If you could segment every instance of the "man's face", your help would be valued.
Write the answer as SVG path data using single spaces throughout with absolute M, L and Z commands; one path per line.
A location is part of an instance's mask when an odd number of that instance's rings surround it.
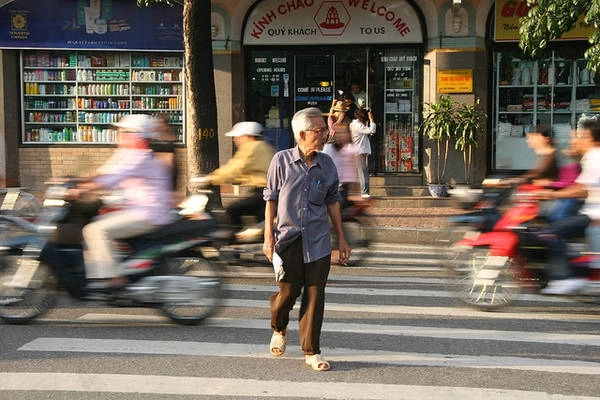
M 323 119 L 324 118 L 312 118 L 312 123 L 310 129 L 304 131 L 303 137 L 302 150 L 306 156 L 316 151 L 321 151 L 323 148 L 327 138 L 327 134 L 328 130 Z
M 351 93 L 358 94 L 361 92 L 361 86 L 356 84 L 354 84 L 351 86 L 351 90 L 353 92 Z

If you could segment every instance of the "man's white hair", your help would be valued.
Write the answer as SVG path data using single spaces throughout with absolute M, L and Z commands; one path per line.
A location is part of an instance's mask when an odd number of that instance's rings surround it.
M 312 128 L 314 124 L 313 123 L 313 118 L 322 118 L 322 111 L 315 107 L 309 107 L 300 110 L 295 113 L 292 119 L 291 124 L 295 140 L 299 143 L 300 137 L 300 132 L 305 131 Z

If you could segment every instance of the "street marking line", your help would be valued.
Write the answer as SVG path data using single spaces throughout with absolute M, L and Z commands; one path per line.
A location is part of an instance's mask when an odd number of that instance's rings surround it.
M 502 369 L 532 371 L 552 373 L 591 375 L 600 375 L 600 363 L 572 360 L 537 359 L 533 358 L 494 356 L 474 356 L 455 354 L 415 353 L 336 348 L 323 348 L 323 352 L 328 360 L 335 362 L 347 362 L 404 366 Z M 267 344 L 229 343 L 218 343 L 179 341 L 109 339 L 99 339 L 45 337 L 34 339 L 17 350 L 26 351 L 127 354 L 176 355 L 253 358 L 271 358 Z M 285 358 L 302 360 L 304 356 L 299 346 L 288 346 Z
M 546 400 L 550 399 L 573 400 L 595 399 L 591 397 L 560 395 L 550 395 L 544 392 L 481 388 L 379 384 L 364 383 L 322 382 L 318 381 L 308 382 L 280 381 L 248 379 L 210 378 L 203 377 L 151 375 L 112 374 L 42 373 L 0 373 L 0 391 L 59 391 L 82 392 L 123 393 L 141 393 L 171 395 L 240 396 L 255 398 L 271 397 L 300 398 L 386 400 L 392 398 L 400 399 L 413 398 L 442 398 L 452 400 L 478 400 L 482 398 L 493 400 Z
M 360 295 L 364 296 L 417 297 L 454 298 L 457 296 L 450 291 L 418 289 L 389 289 L 374 287 L 337 287 L 333 285 L 326 286 L 326 294 Z M 226 290 L 246 292 L 265 292 L 269 293 L 277 290 L 277 286 L 271 285 L 239 284 L 226 284 L 222 287 Z M 559 303 L 574 303 L 572 299 L 538 295 L 532 294 L 521 294 L 516 297 L 516 301 L 529 301 Z
M 433 327 L 351 323 L 338 323 L 325 321 L 323 325 L 323 332 L 353 333 L 358 334 L 422 337 L 461 340 L 472 340 L 538 343 L 581 346 L 600 346 L 600 341 L 597 335 L 571 334 L 564 334 L 541 332 L 519 331 L 487 330 L 456 328 L 439 328 Z M 268 329 L 269 320 L 213 317 L 203 322 L 203 326 L 208 327 L 241 329 Z M 80 317 L 76 321 L 95 322 L 118 322 L 131 320 L 132 315 L 88 313 Z M 161 316 L 141 315 L 134 319 L 138 322 L 168 322 L 168 318 Z M 298 322 L 293 320 L 289 322 L 288 329 L 298 331 Z
M 331 312 L 353 312 L 358 313 L 381 314 L 421 315 L 434 316 L 461 317 L 471 317 L 491 319 L 503 319 L 558 321 L 583 322 L 600 323 L 600 315 L 594 314 L 550 313 L 537 313 L 496 312 L 480 311 L 466 308 L 454 307 L 430 307 L 374 304 L 370 305 L 358 304 L 347 304 L 326 302 L 325 306 L 325 310 Z M 262 300 L 236 299 L 224 299 L 223 305 L 229 307 L 269 308 L 268 299 Z

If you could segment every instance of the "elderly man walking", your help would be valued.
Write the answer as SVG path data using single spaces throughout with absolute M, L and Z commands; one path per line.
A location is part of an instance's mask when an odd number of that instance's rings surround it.
M 316 371 L 330 370 L 330 364 L 321 357 L 320 340 L 324 309 L 325 289 L 331 262 L 330 218 L 338 237 L 339 263 L 345 263 L 349 259 L 350 249 L 345 239 L 341 221 L 339 183 L 335 165 L 329 156 L 321 152 L 327 137 L 327 127 L 319 109 L 313 107 L 299 110 L 292 119 L 292 127 L 297 146 L 291 149 L 281 151 L 275 154 L 269 168 L 264 196 L 267 203 L 265 211 L 265 230 L 263 250 L 269 260 L 281 266 L 283 270 L 278 276 L 279 291 L 270 297 L 272 337 L 269 350 L 273 356 L 281 356 L 285 353 L 287 328 L 289 321 L 289 314 L 302 290 L 302 298 L 299 313 L 299 331 L 301 348 L 305 356 L 305 363 Z M 273 229 L 273 222 L 277 216 L 277 226 Z

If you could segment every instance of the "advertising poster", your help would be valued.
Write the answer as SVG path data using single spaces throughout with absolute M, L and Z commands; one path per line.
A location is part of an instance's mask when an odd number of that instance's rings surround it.
M 183 7 L 159 4 L 148 7 L 137 7 L 135 0 L 63 0 L 57 1 L 43 0 L 15 0 L 0 8 L 0 48 L 115 49 L 140 50 L 168 50 L 183 51 L 182 19 Z

